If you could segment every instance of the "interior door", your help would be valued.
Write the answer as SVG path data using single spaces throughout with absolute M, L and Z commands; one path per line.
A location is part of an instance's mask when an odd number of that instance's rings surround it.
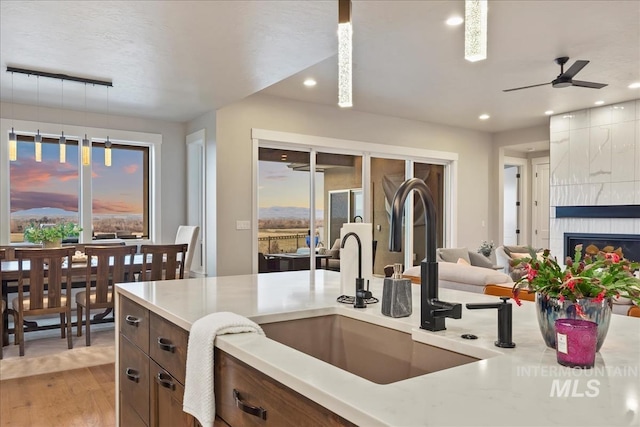
M 550 201 L 549 198 L 549 163 L 547 158 L 546 163 L 538 163 L 534 164 L 534 192 L 533 233 L 533 246 L 537 248 L 549 248 Z
M 503 215 L 503 241 L 504 245 L 518 245 L 519 225 L 519 167 L 514 165 L 505 165 L 504 170 L 504 180 L 503 203 L 504 210 Z

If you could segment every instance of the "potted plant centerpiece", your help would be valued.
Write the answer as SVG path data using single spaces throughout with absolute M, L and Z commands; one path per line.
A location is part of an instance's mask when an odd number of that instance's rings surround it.
M 62 222 L 55 224 L 39 224 L 31 223 L 24 231 L 24 237 L 25 241 L 33 243 L 42 243 L 44 248 L 60 247 L 63 239 L 69 237 L 77 237 L 82 230 L 77 224 L 70 222 Z
M 633 275 L 640 269 L 640 263 L 625 259 L 620 248 L 607 247 L 601 250 L 594 245 L 589 245 L 583 254 L 583 245 L 576 245 L 574 258 L 567 257 L 564 268 L 559 265 L 548 249 L 538 256 L 532 248 L 529 257 L 513 260 L 511 266 L 522 266 L 525 273 L 513 286 L 513 297 L 517 304 L 522 305 L 517 295 L 522 288 L 536 293 L 537 316 L 540 329 L 547 346 L 556 348 L 555 320 L 563 318 L 575 318 L 593 321 L 598 324 L 597 350 L 599 350 L 607 334 L 611 313 L 613 298 L 628 298 L 640 304 L 640 280 Z

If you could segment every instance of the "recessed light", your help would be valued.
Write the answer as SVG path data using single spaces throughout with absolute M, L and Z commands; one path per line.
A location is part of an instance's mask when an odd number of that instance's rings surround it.
M 308 87 L 312 87 L 316 85 L 317 84 L 316 80 L 312 79 L 313 78 L 309 78 L 305 80 L 303 84 Z
M 465 21 L 464 20 L 462 17 L 458 16 L 452 16 L 446 20 L 446 24 L 450 26 L 456 26 L 461 24 Z
M 487 114 L 483 114 L 478 117 L 481 120 L 486 120 L 490 118 L 491 117 Z
M 543 114 L 547 115 L 551 115 L 555 112 L 552 110 L 548 110 Z
M 634 89 L 640 88 L 640 82 L 635 82 L 631 84 L 627 88 Z
M 604 103 L 604 101 L 600 100 L 598 101 L 597 101 L 593 104 L 598 105 L 603 105 Z
M 535 151 L 535 149 L 531 147 L 527 148 L 528 153 L 529 152 L 531 152 Z

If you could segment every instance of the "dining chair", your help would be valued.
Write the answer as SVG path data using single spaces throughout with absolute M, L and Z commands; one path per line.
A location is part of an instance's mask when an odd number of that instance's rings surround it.
M 15 326 L 15 316 L 13 310 L 7 310 L 6 301 L 2 298 L 0 298 L 0 359 L 4 358 L 3 357 L 3 339 L 2 337 L 4 333 L 5 327 L 5 311 L 9 312 L 13 315 L 14 321 Z M 6 249 L 0 249 L 0 284 L 2 279 L 2 268 L 1 261 L 6 258 Z M 15 334 L 14 336 L 14 342 L 15 340 Z
M 114 309 L 113 292 L 114 284 L 133 280 L 133 273 L 134 256 L 137 250 L 137 246 L 99 246 L 87 245 L 84 249 L 87 260 L 85 283 L 85 290 L 77 293 L 75 297 L 77 310 L 77 337 L 82 336 L 83 313 L 85 310 L 85 335 L 86 347 L 91 345 L 90 331 L 91 323 L 91 309 Z
M 140 251 L 142 255 L 142 269 L 140 275 L 140 281 L 184 279 L 185 264 L 181 261 L 186 259 L 186 255 L 188 244 L 173 244 L 159 245 L 141 245 Z
M 71 291 L 72 285 L 71 260 L 75 251 L 75 247 L 15 249 L 15 257 L 18 262 L 18 296 L 12 300 L 12 306 L 17 314 L 14 339 L 19 342 L 20 347 L 19 352 L 20 356 L 24 356 L 24 318 L 28 316 L 36 316 L 47 314 L 59 313 L 60 317 L 61 339 L 66 337 L 69 350 L 73 347 L 71 332 Z M 27 269 L 25 265 L 26 260 L 29 264 Z M 28 295 L 25 291 L 28 286 Z
M 187 244 L 188 246 L 186 256 L 184 263 L 184 270 L 187 277 L 190 275 L 191 266 L 197 244 L 197 240 L 199 233 L 199 226 L 194 226 L 180 225 L 177 231 L 175 240 L 174 244 Z

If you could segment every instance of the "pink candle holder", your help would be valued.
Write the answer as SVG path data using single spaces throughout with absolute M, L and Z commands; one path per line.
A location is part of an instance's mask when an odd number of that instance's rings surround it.
M 591 321 L 576 319 L 558 319 L 555 321 L 556 339 L 557 362 L 562 365 L 571 367 L 590 368 L 594 367 L 597 338 L 597 324 Z

